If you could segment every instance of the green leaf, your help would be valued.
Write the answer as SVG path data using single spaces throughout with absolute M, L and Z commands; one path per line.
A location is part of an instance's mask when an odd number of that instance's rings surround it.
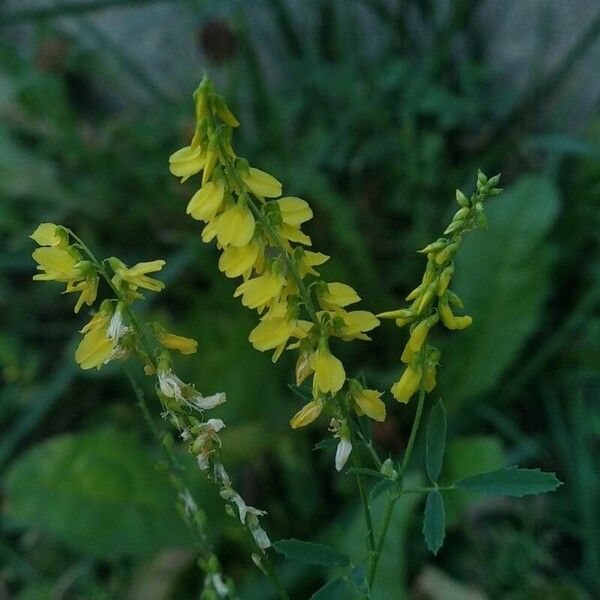
M 520 497 L 527 495 L 543 493 L 553 491 L 563 484 L 556 478 L 555 473 L 543 472 L 539 469 L 522 469 L 515 466 L 503 469 L 471 476 L 454 483 L 454 488 L 492 495 L 515 496 Z
M 440 399 L 432 408 L 428 423 L 426 438 L 426 470 L 431 481 L 435 483 L 438 479 L 442 469 L 444 453 L 446 441 L 446 430 L 447 426 L 446 419 L 446 411 Z
M 397 486 L 397 482 L 390 479 L 383 479 L 375 484 L 370 491 L 370 496 L 371 500 L 373 500 L 382 494 L 396 487 Z
M 423 525 L 423 534 L 428 547 L 430 551 L 436 554 L 442 546 L 445 535 L 445 512 L 443 499 L 441 493 L 436 490 L 428 493 L 426 502 Z
M 273 548 L 279 553 L 283 555 L 290 560 L 295 560 L 315 565 L 328 566 L 346 566 L 350 563 L 347 555 L 333 548 L 324 544 L 318 543 L 306 542 L 293 538 L 278 541 L 273 544 Z
M 176 510 L 176 497 L 167 481 L 156 469 L 153 461 L 135 436 L 112 429 L 105 429 L 97 432 L 56 437 L 32 448 L 11 465 L 6 478 L 6 516 L 19 526 L 38 528 L 59 539 L 81 553 L 102 558 L 113 558 L 120 555 L 149 556 L 166 547 L 188 545 L 190 541 L 188 533 Z
M 369 590 L 366 578 L 366 564 L 359 564 L 354 567 L 349 574 L 348 579 L 356 588 L 358 592 L 364 595 L 368 596 Z
M 472 233 L 465 237 L 461 248 L 456 257 L 456 274 L 451 286 L 464 301 L 465 311 L 472 316 L 474 321 L 471 327 L 450 336 L 443 349 L 445 368 L 440 371 L 440 388 L 443 393 L 451 394 L 453 408 L 461 402 L 490 391 L 514 362 L 526 342 L 539 324 L 549 289 L 552 252 L 545 240 L 557 217 L 560 204 L 558 192 L 551 179 L 541 176 L 528 175 L 522 177 L 500 196 L 489 201 L 487 209 L 489 229 Z
M 341 578 L 337 578 L 327 583 L 311 596 L 311 600 L 339 600 L 342 598 L 347 598 L 348 588 L 344 579 Z

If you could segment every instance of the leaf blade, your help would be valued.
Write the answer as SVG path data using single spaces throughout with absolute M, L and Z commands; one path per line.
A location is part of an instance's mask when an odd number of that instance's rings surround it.
M 319 543 L 307 542 L 293 538 L 280 540 L 273 544 L 273 548 L 288 559 L 321 566 L 338 566 L 343 567 L 349 565 L 349 557 L 344 553 L 324 544 Z
M 426 503 L 422 531 L 429 550 L 436 556 L 442 546 L 445 536 L 445 509 L 442 495 L 437 489 L 428 493 Z
M 543 472 L 539 469 L 524 469 L 515 466 L 470 476 L 454 483 L 454 488 L 490 495 L 495 495 L 521 497 L 528 495 L 544 493 L 556 490 L 562 483 L 556 477 L 555 473 Z
M 441 399 L 432 408 L 428 423 L 426 435 L 426 468 L 428 476 L 432 483 L 436 483 L 438 479 L 442 469 L 446 440 L 447 425 L 446 416 L 446 412 Z

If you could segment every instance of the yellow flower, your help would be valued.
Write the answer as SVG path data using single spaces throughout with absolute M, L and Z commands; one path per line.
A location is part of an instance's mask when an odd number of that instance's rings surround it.
M 407 403 L 412 396 L 419 388 L 423 374 L 422 368 L 411 365 L 410 364 L 405 370 L 398 382 L 393 385 L 391 389 L 392 394 L 397 401 L 403 403 Z
M 261 170 L 254 168 L 250 168 L 247 173 L 243 174 L 243 180 L 246 185 L 256 196 L 268 198 L 276 198 L 280 196 L 282 192 L 282 184 L 275 178 L 269 174 Z
M 353 393 L 353 399 L 356 405 L 355 410 L 359 416 L 365 414 L 372 419 L 381 422 L 385 421 L 386 415 L 386 408 L 385 403 L 381 400 L 382 392 L 375 390 L 361 388 Z
M 472 324 L 472 317 L 468 315 L 464 315 L 466 316 L 455 316 L 454 319 L 455 329 L 460 330 L 464 329 L 468 327 Z
M 247 245 L 253 237 L 255 228 L 255 219 L 247 205 L 238 202 L 223 212 L 217 222 L 217 236 L 218 242 L 224 249 L 231 245 L 238 247 Z
M 268 302 L 276 298 L 281 292 L 285 283 L 285 278 L 278 274 L 268 272 L 242 283 L 234 292 L 234 297 L 242 296 L 242 304 L 249 308 L 257 308 L 265 306 Z
M 74 312 L 78 313 L 81 307 L 84 303 L 90 307 L 96 300 L 99 282 L 99 278 L 95 272 L 82 281 L 74 283 L 75 282 L 68 282 L 67 287 L 64 293 L 81 293 L 74 308 Z
M 100 368 L 108 359 L 117 345 L 115 340 L 106 336 L 106 331 L 102 329 L 97 329 L 85 334 L 76 351 L 75 356 L 76 361 L 82 369 Z
M 53 223 L 41 223 L 29 237 L 35 241 L 38 245 L 51 247 L 55 246 L 59 246 L 64 249 L 68 243 L 68 234 L 65 229 Z
M 251 242 L 250 244 L 240 247 L 230 245 L 224 250 L 219 259 L 218 266 L 219 270 L 225 273 L 226 277 L 233 278 L 242 275 L 248 277 L 258 258 L 261 247 L 257 242 Z
M 302 339 L 307 335 L 312 323 L 295 319 L 288 320 L 285 316 L 267 316 L 251 332 L 249 338 L 250 343 L 259 351 L 276 350 L 273 356 L 273 362 L 277 361 L 284 349 L 290 337 Z
M 78 266 L 81 261 L 74 251 L 53 246 L 37 248 L 32 254 L 33 259 L 38 263 L 37 269 L 44 272 L 33 276 L 33 280 L 52 281 L 56 281 L 65 283 L 82 278 L 82 274 Z
M 439 318 L 436 313 L 430 317 L 419 322 L 412 331 L 407 345 L 409 346 L 410 350 L 415 353 L 419 352 L 428 335 L 430 328 L 437 323 Z
M 193 219 L 207 222 L 211 220 L 217 213 L 223 201 L 225 187 L 223 181 L 211 181 L 206 184 L 193 195 L 187 206 L 187 214 L 190 214 Z
M 344 326 L 339 337 L 345 341 L 350 341 L 354 339 L 371 340 L 365 333 L 379 326 L 380 322 L 373 313 L 366 311 L 353 311 L 347 312 L 342 309 L 337 309 L 336 316 L 341 317 L 344 322 Z
M 161 328 L 157 330 L 157 338 L 161 345 L 168 349 L 176 350 L 185 355 L 195 353 L 197 350 L 197 341 L 191 338 L 184 337 L 171 333 Z
M 200 172 L 204 166 L 206 159 L 206 155 L 202 151 L 200 146 L 193 147 L 187 146 L 178 150 L 169 157 L 170 172 L 174 175 L 181 178 L 182 183 L 192 176 Z
M 299 243 L 307 246 L 311 246 L 312 242 L 310 237 L 302 232 L 301 230 L 291 226 L 284 223 L 279 229 L 280 235 L 285 239 L 294 243 Z
M 317 350 L 311 355 L 309 365 L 314 372 L 313 387 L 316 392 L 336 394 L 343 386 L 345 381 L 345 371 L 342 362 L 331 354 L 326 342 L 322 342 Z
M 344 307 L 357 302 L 361 299 L 353 288 L 345 284 L 337 282 L 325 284 L 324 289 L 320 290 L 318 296 L 321 307 L 325 310 L 334 310 L 339 307 Z
M 165 288 L 165 284 L 153 278 L 147 276 L 147 274 L 160 271 L 166 263 L 164 260 L 160 259 L 152 261 L 139 263 L 128 269 L 125 264 L 118 260 L 110 259 L 114 265 L 115 276 L 114 280 L 116 287 L 122 281 L 128 283 L 134 290 L 140 287 L 151 291 L 158 292 Z
M 309 220 L 313 217 L 313 213 L 309 205 L 306 201 L 296 197 L 288 196 L 280 199 L 276 201 L 279 207 L 281 214 L 283 223 L 295 228 L 299 228 L 301 224 Z
M 215 238 L 217 234 L 218 218 L 214 218 L 209 221 L 203 229 L 201 233 L 201 238 L 204 243 L 209 243 Z
M 322 253 L 304 250 L 303 254 L 297 261 L 297 265 L 299 273 L 302 278 L 309 274 L 316 276 L 320 274 L 312 267 L 323 265 L 330 257 Z
M 290 421 L 290 426 L 295 429 L 309 425 L 319 417 L 323 408 L 323 402 L 318 400 L 312 400 L 302 407 L 294 416 Z

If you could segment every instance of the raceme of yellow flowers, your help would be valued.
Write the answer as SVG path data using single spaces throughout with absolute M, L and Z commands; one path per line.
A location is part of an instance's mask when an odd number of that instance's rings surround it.
M 332 432 L 341 439 L 336 465 L 343 464 L 351 449 L 342 405 L 382 422 L 386 417 L 386 408 L 379 391 L 366 389 L 355 379 L 348 379 L 344 365 L 331 351 L 332 337 L 347 341 L 370 339 L 367 333 L 379 325 L 379 319 L 369 311 L 348 308 L 361 301 L 357 292 L 345 283 L 323 281 L 316 269 L 330 258 L 311 249 L 311 239 L 300 228 L 314 216 L 308 202 L 295 196 L 282 196 L 282 185 L 275 177 L 250 165 L 247 160 L 236 155 L 231 142 L 233 130 L 240 125 L 206 77 L 194 93 L 196 124 L 191 143 L 172 154 L 169 160 L 171 173 L 185 181 L 197 174 L 199 187 L 188 202 L 187 214 L 203 223 L 202 240 L 207 243 L 215 240 L 221 253 L 217 266 L 228 278 L 243 278 L 234 293 L 246 307 L 257 310 L 261 318 L 248 339 L 258 351 L 274 351 L 273 362 L 286 350 L 297 350 L 296 385 L 311 377 L 313 398 L 290 421 L 292 428 L 305 426 L 316 420 L 326 407 L 332 416 Z M 440 319 L 450 329 L 462 329 L 471 323 L 470 317 L 454 315 L 451 307 L 461 306 L 459 298 L 448 288 L 454 269 L 452 260 L 466 231 L 484 225 L 483 200 L 494 193 L 498 177 L 488 180 L 480 173 L 476 192 L 470 200 L 457 191 L 457 198 L 461 207 L 441 239 L 425 248 L 429 263 L 421 285 L 407 297 L 413 302 L 408 308 L 379 315 L 384 318 L 395 318 L 398 325 L 411 324 L 411 335 L 401 360 L 409 365 L 391 391 L 398 401 L 405 402 L 422 386 L 430 392 L 435 385 L 435 372 L 440 353 L 425 342 L 429 331 Z

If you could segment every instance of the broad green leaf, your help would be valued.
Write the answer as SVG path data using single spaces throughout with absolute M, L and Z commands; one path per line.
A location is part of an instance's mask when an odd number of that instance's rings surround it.
M 347 598 L 348 590 L 348 586 L 344 579 L 341 578 L 337 578 L 327 583 L 311 596 L 311 600 L 340 600 L 343 598 Z
M 350 563 L 347 555 L 331 547 L 324 544 L 318 543 L 307 542 L 292 538 L 278 541 L 273 544 L 273 548 L 288 559 L 300 561 L 311 564 L 325 566 L 346 566 Z
M 107 429 L 97 432 L 62 436 L 50 439 L 32 448 L 11 465 L 6 478 L 6 516 L 19 526 L 38 528 L 59 539 L 81 553 L 103 558 L 112 558 L 123 555 L 148 556 L 165 547 L 187 545 L 191 542 L 187 531 L 176 510 L 176 498 L 169 483 L 157 470 L 153 461 L 135 436 L 112 429 Z
M 558 193 L 551 179 L 542 176 L 526 175 L 515 182 L 499 197 L 490 200 L 487 210 L 489 229 L 472 233 L 465 237 L 456 259 L 456 275 L 450 287 L 463 299 L 466 313 L 472 315 L 474 322 L 469 329 L 452 333 L 443 349 L 444 369 L 440 369 L 440 387 L 445 397 L 452 398 L 452 406 L 491 390 L 516 359 L 522 347 L 536 328 L 543 314 L 542 308 L 547 297 L 551 267 L 551 252 L 545 240 L 557 217 L 560 203 Z
M 503 469 L 471 476 L 454 483 L 455 488 L 491 495 L 515 496 L 520 497 L 525 495 L 538 494 L 553 491 L 562 484 L 556 477 L 554 473 L 543 472 L 539 469 L 524 469 L 515 466 Z
M 425 508 L 423 524 L 423 534 L 428 547 L 430 551 L 436 554 L 442 546 L 445 535 L 445 513 L 443 497 L 439 491 L 435 490 L 428 493 Z
M 432 408 L 428 423 L 426 438 L 426 468 L 428 476 L 432 482 L 437 482 L 442 469 L 444 453 L 446 441 L 446 430 L 447 426 L 446 419 L 446 411 L 440 399 Z

